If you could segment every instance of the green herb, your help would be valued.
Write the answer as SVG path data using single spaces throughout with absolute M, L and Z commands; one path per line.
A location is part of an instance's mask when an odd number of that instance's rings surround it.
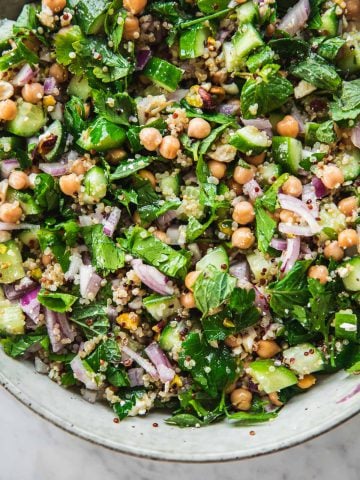
M 104 234 L 102 225 L 99 224 L 87 227 L 83 227 L 83 233 L 85 242 L 90 252 L 92 260 L 92 264 L 96 269 L 102 271 L 105 275 L 109 272 L 114 272 L 124 266 L 124 253 L 120 248 L 116 246 L 113 240 Z
M 57 62 L 66 66 L 70 65 L 73 61 L 71 55 L 74 51 L 73 46 L 74 42 L 83 41 L 85 40 L 80 28 L 78 25 L 74 25 L 66 29 L 61 30 L 56 34 L 54 39 L 55 47 L 55 53 Z
M 129 124 L 129 117 L 134 115 L 134 100 L 126 93 L 120 93 L 112 94 L 103 90 L 93 90 L 92 94 L 94 101 L 95 111 L 105 119 L 116 124 L 128 126 Z
M 16 67 L 26 62 L 33 66 L 39 63 L 39 57 L 35 54 L 28 48 L 25 45 L 21 40 L 15 40 L 16 46 L 14 49 L 4 53 L 0 57 L 0 73 Z
M 334 129 L 334 125 L 333 121 L 330 120 L 321 124 L 320 124 L 316 131 L 316 137 L 319 142 L 326 143 L 331 143 L 337 140 L 336 134 Z
M 63 237 L 60 232 L 56 231 L 52 231 L 45 229 L 41 229 L 37 231 L 37 235 L 42 253 L 49 247 L 65 273 L 69 268 L 70 262 L 70 253 L 66 250 L 66 246 L 63 240 Z
M 273 213 L 276 209 L 278 204 L 278 195 L 280 187 L 284 184 L 289 177 L 289 173 L 285 173 L 280 176 L 266 191 L 262 196 L 257 198 L 255 204 L 258 207 L 262 207 L 269 211 Z
M 40 304 L 51 310 L 56 312 L 63 313 L 71 310 L 71 306 L 74 304 L 77 299 L 76 296 L 65 293 L 55 292 L 51 292 L 44 289 L 41 289 L 37 297 Z
M 29 348 L 39 344 L 44 350 L 49 350 L 49 338 L 46 329 L 41 327 L 31 333 L 23 335 L 9 336 L 1 341 L 3 347 L 6 354 L 14 358 L 18 357 L 26 353 Z
M 73 306 L 70 318 L 71 322 L 72 321 L 81 327 L 88 339 L 96 336 L 107 334 L 110 324 L 106 311 L 105 305 L 99 304 L 84 305 L 77 303 Z
M 258 247 L 261 252 L 266 253 L 268 249 L 275 232 L 277 224 L 269 214 L 261 207 L 260 208 L 256 203 L 255 207 L 256 227 L 256 236 L 258 244 Z
M 114 51 L 118 51 L 123 35 L 124 24 L 126 16 L 126 11 L 120 10 L 122 6 L 122 2 L 118 0 L 113 0 L 110 4 L 107 11 L 105 18 L 104 25 L 106 34 L 108 35 L 109 39 L 113 44 Z
M 312 40 L 312 45 L 317 47 L 317 53 L 324 58 L 331 61 L 335 60 L 342 46 L 346 43 L 344 39 L 340 37 L 335 37 L 329 38 L 323 37 L 319 37 Z
M 34 198 L 36 203 L 42 208 L 48 211 L 58 208 L 60 199 L 59 190 L 58 186 L 51 175 L 44 173 L 37 174 L 35 179 Z
M 115 171 L 110 175 L 110 181 L 122 179 L 134 174 L 139 170 L 143 169 L 150 165 L 157 157 L 149 157 L 139 156 L 139 157 L 120 162 L 117 167 Z
M 360 114 L 360 79 L 350 81 L 344 81 L 342 85 L 342 91 L 340 97 L 336 97 L 334 102 L 330 103 L 330 110 L 332 117 L 334 121 L 355 120 Z
M 341 86 L 341 79 L 334 67 L 329 64 L 321 57 L 315 54 L 313 54 L 302 61 L 290 67 L 289 71 L 293 75 L 319 88 L 331 91 L 335 91 Z
M 77 139 L 83 130 L 85 130 L 86 126 L 85 117 L 86 119 L 85 107 L 84 102 L 79 98 L 73 95 L 70 100 L 65 104 L 64 117 L 65 125 L 68 131 Z
M 262 413 L 244 412 L 238 412 L 234 413 L 226 413 L 226 417 L 230 420 L 241 424 L 242 425 L 249 425 L 266 422 L 275 418 L 278 416 L 278 412 L 266 412 Z
M 182 414 L 177 414 L 165 420 L 165 421 L 168 425 L 172 425 L 177 426 L 181 428 L 192 427 L 200 427 L 204 425 L 204 422 L 194 415 L 185 413 L 180 413 Z
M 219 113 L 207 113 L 203 112 L 200 108 L 191 107 L 184 98 L 180 103 L 181 107 L 185 109 L 187 114 L 187 118 L 202 118 L 211 122 L 219 124 L 224 124 L 229 125 L 230 122 L 234 126 L 238 126 L 235 117 L 230 116 Z
M 136 389 L 128 389 L 121 393 L 121 402 L 117 403 L 113 405 L 114 412 L 116 413 L 120 420 L 126 418 L 133 407 L 135 406 L 137 399 L 141 399 L 146 393 L 145 389 L 141 388 Z

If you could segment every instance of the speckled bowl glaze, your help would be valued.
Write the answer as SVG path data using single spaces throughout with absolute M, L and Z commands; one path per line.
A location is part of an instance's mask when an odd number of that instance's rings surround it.
M 101 404 L 91 404 L 82 399 L 81 396 L 60 387 L 46 377 L 35 372 L 33 365 L 27 362 L 20 362 L 7 357 L 0 348 L 0 383 L 19 400 L 39 415 L 71 433 L 98 444 L 131 455 L 165 461 L 194 462 L 204 462 L 227 461 L 254 457 L 290 447 L 315 437 L 349 419 L 360 411 L 360 378 L 341 372 L 331 376 L 322 378 L 315 387 L 305 394 L 295 398 L 285 407 L 277 419 L 266 424 L 249 427 L 242 427 L 223 422 L 199 429 L 181 429 L 166 425 L 162 420 L 167 417 L 162 413 L 154 413 L 144 418 L 130 418 L 118 424 L 113 422 L 114 415 L 109 407 Z M 0 0 L 0 17 L 15 17 L 24 2 L 17 0 Z

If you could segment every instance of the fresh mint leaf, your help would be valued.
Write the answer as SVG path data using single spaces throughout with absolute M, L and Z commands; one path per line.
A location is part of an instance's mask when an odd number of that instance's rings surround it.
M 237 412 L 235 413 L 227 413 L 226 416 L 229 420 L 244 425 L 249 425 L 266 422 L 275 418 L 278 416 L 278 412 L 264 412 L 260 413 L 252 412 Z
M 335 121 L 354 120 L 360 115 L 360 78 L 352 81 L 344 81 L 342 85 L 342 91 L 340 97 L 335 97 L 334 101 L 330 105 L 330 111 L 332 115 L 332 119 Z
M 92 260 L 92 265 L 98 270 L 105 273 L 114 272 L 124 266 L 124 253 L 120 248 L 116 246 L 114 242 L 111 238 L 104 234 L 102 224 L 95 225 L 82 228 L 82 230 L 85 242 L 90 252 Z
M 238 127 L 238 125 L 235 117 L 230 116 L 232 115 L 227 115 L 219 113 L 207 113 L 203 112 L 200 108 L 193 107 L 188 104 L 184 98 L 180 103 L 181 107 L 185 109 L 187 114 L 187 118 L 202 118 L 211 122 L 218 124 L 230 124 Z
M 121 420 L 127 417 L 132 408 L 135 406 L 137 399 L 141 399 L 146 393 L 145 389 L 141 388 L 136 389 L 128 389 L 121 393 L 121 402 L 115 403 L 113 406 L 114 411 Z
M 130 216 L 131 212 L 129 207 L 131 203 L 132 204 L 137 205 L 138 201 L 138 196 L 136 191 L 132 189 L 118 189 L 115 194 L 116 196 L 116 200 L 126 208 Z
M 63 235 L 58 231 L 52 231 L 45 229 L 41 229 L 37 231 L 37 235 L 39 242 L 41 251 L 44 252 L 48 248 L 50 248 L 53 254 L 61 266 L 64 273 L 68 270 L 70 263 L 70 253 L 66 249 L 66 245 L 63 240 Z
M 218 271 L 214 268 L 209 268 L 200 274 L 194 285 L 194 295 L 197 308 L 202 312 L 204 316 L 211 312 L 214 309 L 222 305 L 230 296 L 236 285 L 236 278 L 224 272 Z
M 57 292 L 51 292 L 44 289 L 41 289 L 37 296 L 39 303 L 48 309 L 57 312 L 62 313 L 70 311 L 72 306 L 78 298 L 76 296 L 65 293 Z
M 72 311 L 70 315 L 70 320 L 82 328 L 87 338 L 92 338 L 92 337 L 106 334 L 110 326 L 110 322 L 106 313 L 106 309 L 105 305 L 100 304 L 96 304 L 84 305 L 79 303 L 75 303 L 72 308 Z
M 181 428 L 192 427 L 200 427 L 204 425 L 203 421 L 194 415 L 186 413 L 180 413 L 166 419 L 165 421 L 168 425 L 172 425 L 177 426 Z
M 334 61 L 342 46 L 346 43 L 344 39 L 340 37 L 335 37 L 329 38 L 323 37 L 319 37 L 312 40 L 312 45 L 317 47 L 317 54 L 326 59 L 327 60 Z
M 318 88 L 330 91 L 336 91 L 340 86 L 342 81 L 340 77 L 333 66 L 326 62 L 323 58 L 315 54 L 313 54 L 302 61 L 289 68 L 291 74 L 300 79 L 304 80 Z
M 275 232 L 277 224 L 273 218 L 268 214 L 264 208 L 255 205 L 256 231 L 256 236 L 259 250 L 264 253 L 266 253 L 268 249 Z
M 332 120 L 331 120 L 321 123 L 316 131 L 316 137 L 319 142 L 326 143 L 331 143 L 335 141 L 336 141 L 337 137 L 334 128 L 334 124 Z
M 46 329 L 41 327 L 31 333 L 23 335 L 9 336 L 1 341 L 3 347 L 6 354 L 14 358 L 18 357 L 22 355 L 27 352 L 29 348 L 39 344 L 43 349 L 48 350 L 49 348 L 49 338 Z
M 309 55 L 310 49 L 308 43 L 303 40 L 299 38 L 284 37 L 272 40 L 268 44 L 275 52 L 278 55 L 282 62 L 290 62 L 293 58 L 301 59 Z
M 36 175 L 34 185 L 35 183 L 34 192 L 34 198 L 35 202 L 42 208 L 48 211 L 54 210 L 59 206 L 59 202 L 60 198 L 58 184 L 56 183 L 51 175 L 44 173 L 40 173 Z

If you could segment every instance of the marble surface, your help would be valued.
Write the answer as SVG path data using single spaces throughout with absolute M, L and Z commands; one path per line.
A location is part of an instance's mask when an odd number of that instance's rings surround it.
M 337 480 L 341 478 L 345 480 L 358 480 L 360 463 L 356 438 L 360 429 L 360 415 L 322 437 L 292 449 L 256 459 L 222 464 L 196 465 L 167 463 L 148 461 L 125 456 L 94 445 L 64 432 L 36 415 L 21 404 L 0 386 L 0 459 L 1 463 L 0 480 L 71 480 L 75 479 L 98 480 L 160 480 L 170 478 L 178 480 L 226 480 L 242 478 L 246 480 L 258 479 L 265 480 Z

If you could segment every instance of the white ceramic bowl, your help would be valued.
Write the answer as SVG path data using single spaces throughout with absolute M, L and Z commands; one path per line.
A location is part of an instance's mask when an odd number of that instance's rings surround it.
M 360 379 L 355 376 L 350 377 L 343 372 L 322 379 L 315 387 L 305 394 L 295 398 L 284 408 L 277 419 L 265 424 L 249 427 L 241 427 L 225 422 L 221 422 L 201 429 L 181 429 L 163 424 L 164 414 L 154 413 L 144 418 L 130 418 L 118 424 L 113 422 L 114 415 L 109 407 L 101 404 L 91 405 L 78 395 L 64 389 L 52 382 L 45 376 L 36 373 L 32 364 L 11 359 L 0 348 L 0 383 L 19 400 L 41 416 L 71 433 L 75 434 L 88 440 L 124 453 L 159 460 L 191 462 L 206 462 L 242 459 L 269 453 L 295 445 L 321 434 L 350 418 L 360 411 L 360 393 L 343 402 L 338 402 L 344 397 L 351 394 L 360 383 Z M 15 17 L 24 2 L 0 0 L 0 17 Z M 250 431 L 254 431 L 256 435 L 250 435 Z M 152 425 L 158 423 L 157 428 Z

